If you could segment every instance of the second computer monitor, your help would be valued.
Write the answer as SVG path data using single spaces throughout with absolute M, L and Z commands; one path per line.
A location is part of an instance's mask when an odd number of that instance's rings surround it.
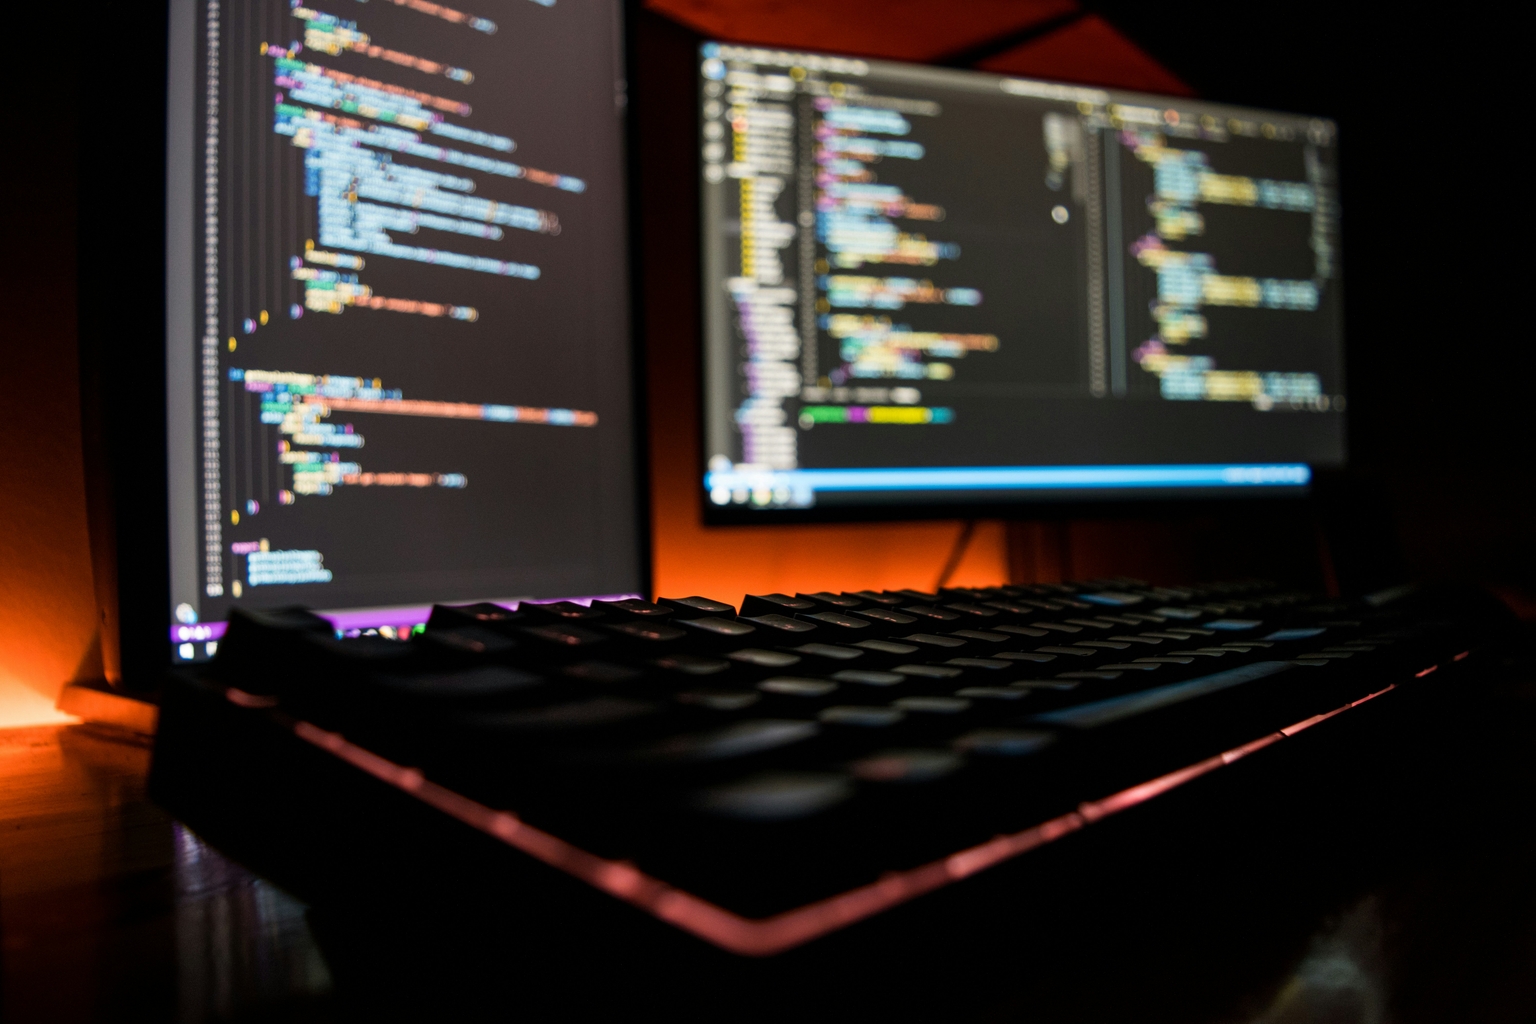
M 1315 467 L 1340 466 L 1346 456 L 1336 127 L 1325 119 L 970 72 L 708 42 L 699 57 L 705 342 L 705 507 L 721 519 L 819 508 L 943 507 L 947 504 L 1303 492 Z

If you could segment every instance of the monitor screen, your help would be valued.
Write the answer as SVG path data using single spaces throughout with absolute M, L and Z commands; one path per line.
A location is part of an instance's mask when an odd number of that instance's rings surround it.
M 409 630 L 432 602 L 596 596 L 636 592 L 643 584 L 636 488 L 627 270 L 623 34 L 620 0 L 500 0 L 465 11 L 421 1 L 176 0 L 171 7 L 167 172 L 167 411 L 172 658 L 186 661 L 211 654 L 230 609 L 299 604 L 326 611 L 340 628 Z
M 1336 125 L 1324 119 L 965 71 L 707 42 L 699 53 L 704 353 L 704 504 L 716 519 L 752 518 L 811 507 L 850 509 L 1304 492 L 1314 468 L 1342 465 L 1345 448 Z

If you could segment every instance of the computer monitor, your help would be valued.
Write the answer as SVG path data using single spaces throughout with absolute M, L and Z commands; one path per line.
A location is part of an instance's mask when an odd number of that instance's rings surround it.
M 424 620 L 430 602 L 602 596 L 639 593 L 647 586 L 637 481 L 627 262 L 624 33 L 621 0 L 513 0 L 461 9 L 420 1 L 173 0 L 170 6 L 165 198 L 165 479 L 140 482 L 167 492 L 169 600 L 158 628 L 165 662 L 203 659 L 213 653 L 230 610 L 299 604 L 323 610 L 341 630 L 407 631 Z
M 960 508 L 1305 493 L 1315 468 L 1342 466 L 1346 455 L 1336 126 L 1329 120 L 1198 101 L 925 66 L 707 42 L 698 51 L 703 290 L 703 505 L 710 520 L 761 522 L 820 514 L 956 514 Z

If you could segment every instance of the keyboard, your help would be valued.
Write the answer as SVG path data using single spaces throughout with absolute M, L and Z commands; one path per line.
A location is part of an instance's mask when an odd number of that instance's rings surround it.
M 1274 749 L 1413 688 L 1441 684 L 1497 641 L 1506 617 L 1476 598 L 1404 587 L 1354 600 L 1329 600 L 1259 582 L 1180 587 L 1110 580 L 1073 584 L 747 596 L 740 607 L 706 598 L 440 606 L 409 636 L 342 635 L 325 619 L 299 608 L 233 613 L 215 660 L 174 674 L 164 698 L 151 790 L 180 818 L 260 867 L 299 863 L 340 885 L 346 870 L 321 864 L 355 833 L 369 850 L 424 835 L 474 837 L 478 870 L 563 882 L 642 915 L 655 927 L 743 957 L 774 957 L 982 877 L 1237 762 L 1274 756 Z

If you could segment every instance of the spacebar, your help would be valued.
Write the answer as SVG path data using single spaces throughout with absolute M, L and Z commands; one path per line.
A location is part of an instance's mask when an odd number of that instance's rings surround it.
M 1262 661 L 1183 682 L 1034 716 L 1034 721 L 1077 728 L 1092 728 L 1108 724 L 1276 674 L 1292 667 L 1288 662 Z

